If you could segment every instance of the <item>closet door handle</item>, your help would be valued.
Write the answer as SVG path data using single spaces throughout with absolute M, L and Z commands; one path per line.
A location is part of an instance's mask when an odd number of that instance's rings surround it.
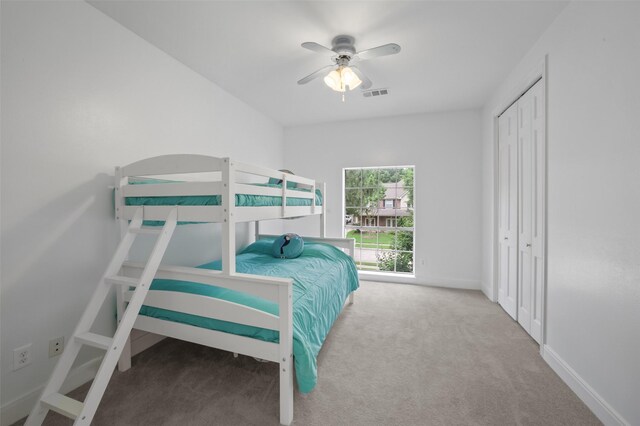
M 504 240 L 508 240 L 508 237 L 504 237 Z
M 532 244 L 528 243 L 527 242 L 526 247 L 531 247 L 531 245 Z

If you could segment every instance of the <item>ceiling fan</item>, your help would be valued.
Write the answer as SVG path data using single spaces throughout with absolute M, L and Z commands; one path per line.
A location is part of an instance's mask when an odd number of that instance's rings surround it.
M 351 36 L 345 35 L 338 35 L 332 41 L 332 47 L 331 49 L 314 42 L 304 42 L 301 46 L 314 52 L 331 54 L 331 59 L 333 63 L 322 68 L 301 79 L 297 83 L 301 85 L 305 84 L 323 75 L 325 84 L 335 91 L 342 92 L 344 102 L 344 93 L 346 89 L 353 90 L 359 86 L 363 89 L 367 89 L 371 87 L 372 83 L 370 79 L 355 65 L 350 62 L 356 63 L 378 57 L 396 54 L 400 52 L 401 48 L 398 44 L 392 43 L 357 52 L 354 46 L 355 39 Z

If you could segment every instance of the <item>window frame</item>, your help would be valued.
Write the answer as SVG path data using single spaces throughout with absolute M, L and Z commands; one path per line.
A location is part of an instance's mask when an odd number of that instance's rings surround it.
M 347 214 L 347 208 L 356 208 L 364 209 L 371 206 L 362 206 L 363 201 L 360 202 L 361 206 L 346 206 L 347 199 L 346 195 L 348 190 L 365 190 L 369 188 L 362 183 L 357 187 L 347 187 L 347 171 L 357 170 L 405 169 L 409 168 L 413 169 L 413 187 L 412 185 L 413 198 L 411 206 L 413 221 L 413 227 L 397 227 L 398 215 L 388 219 L 393 219 L 394 224 L 393 229 L 395 233 L 400 232 L 411 232 L 413 238 L 412 251 L 394 249 L 389 251 L 399 254 L 404 253 L 411 253 L 412 259 L 412 265 L 411 272 L 397 271 L 397 256 L 394 260 L 394 271 L 389 271 L 362 269 L 360 268 L 362 260 L 358 260 L 355 252 L 353 256 L 359 271 L 368 274 L 393 276 L 400 278 L 404 277 L 411 278 L 415 278 L 416 272 L 419 262 L 417 259 L 416 238 L 417 229 L 415 216 L 416 212 L 416 167 L 415 165 L 395 165 L 393 166 L 377 166 L 355 167 L 346 167 L 342 168 L 342 198 L 341 202 L 343 215 Z M 368 217 L 366 221 L 361 218 L 358 224 L 354 224 L 354 221 L 347 225 L 343 219 L 341 228 L 341 235 L 346 236 L 349 230 L 361 228 L 367 228 L 367 232 L 389 232 L 390 227 L 382 226 L 380 219 L 376 226 L 368 226 Z M 356 251 L 361 250 L 363 247 L 356 242 Z M 385 208 L 385 203 L 386 199 L 383 198 L 383 208 Z M 378 238 L 375 245 L 380 246 Z M 393 204 L 395 209 L 395 200 L 391 199 Z M 376 253 L 380 250 L 377 246 Z

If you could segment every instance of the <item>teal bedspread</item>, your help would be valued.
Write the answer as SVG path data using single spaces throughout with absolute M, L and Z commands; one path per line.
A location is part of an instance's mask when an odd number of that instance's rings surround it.
M 342 251 L 330 245 L 315 243 L 305 243 L 304 253 L 296 259 L 276 259 L 270 254 L 273 240 L 265 239 L 252 244 L 237 255 L 236 270 L 241 273 L 293 278 L 293 348 L 297 382 L 301 393 L 311 392 L 317 381 L 317 367 L 316 358 L 331 327 L 341 311 L 347 296 L 359 286 L 357 271 L 353 260 Z M 279 342 L 278 331 L 270 330 L 146 306 L 143 306 L 139 314 L 254 338 L 270 342 Z M 278 307 L 276 303 L 228 289 L 190 282 L 156 279 L 153 283 L 151 289 L 158 290 L 179 291 L 219 298 L 252 307 L 274 314 L 278 314 Z M 221 261 L 217 261 L 200 266 L 200 268 L 221 270 Z
M 206 196 L 170 196 L 148 197 L 126 197 L 125 201 L 125 205 L 136 206 L 165 206 L 169 205 L 186 206 L 214 206 L 221 205 L 221 195 L 208 195 Z M 257 207 L 278 206 L 282 206 L 282 197 L 244 194 L 235 194 L 236 206 L 247 207 Z M 287 206 L 309 206 L 312 204 L 311 199 L 305 198 L 287 197 Z M 168 184 L 180 182 L 176 181 L 147 178 L 129 182 L 134 185 L 165 183 Z M 165 221 L 153 221 L 145 220 L 143 226 L 163 226 Z M 315 197 L 317 206 L 321 206 L 323 201 L 322 192 L 318 189 L 316 189 Z M 282 188 L 282 184 L 265 184 L 255 183 L 251 185 L 275 188 Z M 312 192 L 308 189 L 302 188 L 290 188 L 290 189 L 303 192 Z M 199 222 L 178 222 L 178 225 L 194 224 Z
M 221 195 L 209 195 L 205 196 L 174 196 L 152 197 L 127 197 L 124 204 L 133 206 L 150 205 L 162 206 L 167 205 L 194 206 L 206 206 L 221 205 Z M 249 207 L 282 206 L 282 197 L 276 196 L 250 195 L 246 194 L 236 194 L 236 206 Z M 287 206 L 311 206 L 311 199 L 305 198 L 287 197 Z M 170 184 L 172 181 L 146 180 L 147 181 L 131 182 L 132 184 L 165 183 Z M 316 205 L 322 205 L 323 200 L 321 191 L 316 188 Z M 275 188 L 282 188 L 281 184 L 253 184 L 251 185 Z M 293 191 L 310 192 L 310 189 L 298 188 L 293 188 Z

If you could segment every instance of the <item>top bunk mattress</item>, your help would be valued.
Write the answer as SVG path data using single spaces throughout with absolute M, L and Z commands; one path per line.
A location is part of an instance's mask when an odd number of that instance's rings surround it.
M 125 205 L 136 206 L 217 206 L 221 205 L 221 195 L 209 195 L 203 196 L 200 195 L 196 196 L 164 196 L 142 197 L 125 197 Z M 257 207 L 282 206 L 282 197 L 278 196 L 255 195 L 243 194 L 236 194 L 235 199 L 237 207 Z M 287 206 L 311 206 L 313 201 L 309 198 L 297 198 L 289 196 L 287 199 Z M 164 181 L 152 179 L 147 180 L 131 182 L 131 184 L 171 183 L 176 181 Z M 315 197 L 317 206 L 321 206 L 323 201 L 321 190 L 316 189 Z M 282 188 L 282 184 L 260 184 L 256 183 L 251 185 L 272 188 Z M 287 189 L 309 193 L 309 189 L 293 187 Z

